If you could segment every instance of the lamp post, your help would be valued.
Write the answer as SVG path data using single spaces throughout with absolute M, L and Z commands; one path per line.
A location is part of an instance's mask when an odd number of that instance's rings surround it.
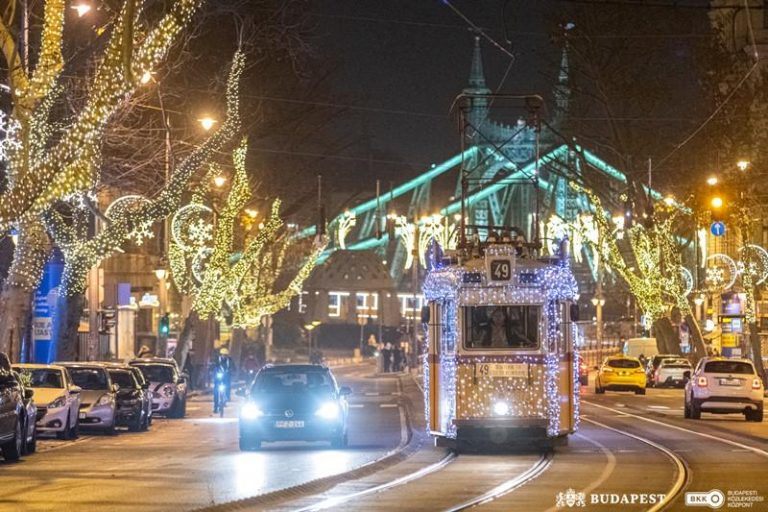
M 599 282 L 597 288 L 595 295 L 592 297 L 591 301 L 596 310 L 596 339 L 599 347 L 602 347 L 603 329 L 603 323 L 602 310 L 605 303 L 605 299 L 602 292 L 602 287 Z
M 313 344 L 312 342 L 313 330 L 322 323 L 319 321 L 315 320 L 310 323 L 304 325 L 304 327 L 308 333 L 308 359 L 311 361 L 312 350 Z

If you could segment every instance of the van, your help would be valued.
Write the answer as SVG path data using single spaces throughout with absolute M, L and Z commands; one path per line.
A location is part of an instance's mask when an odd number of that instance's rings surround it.
M 630 357 L 638 357 L 642 354 L 645 358 L 649 358 L 659 353 L 656 338 L 631 338 L 626 340 L 623 349 L 624 355 Z

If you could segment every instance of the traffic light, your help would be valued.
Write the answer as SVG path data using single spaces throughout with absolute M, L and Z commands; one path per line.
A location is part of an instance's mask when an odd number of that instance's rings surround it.
M 160 318 L 159 325 L 159 333 L 160 337 L 168 337 L 170 328 L 170 322 L 168 313 L 166 313 Z

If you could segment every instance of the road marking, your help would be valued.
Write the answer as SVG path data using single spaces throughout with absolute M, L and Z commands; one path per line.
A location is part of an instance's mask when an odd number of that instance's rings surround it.
M 616 465 L 616 457 L 608 448 L 599 442 L 591 439 L 581 433 L 577 433 L 575 436 L 579 437 L 596 446 L 601 450 L 608 460 L 608 462 L 599 476 L 594 480 L 588 484 L 588 486 L 579 490 L 586 495 L 588 494 L 608 479 L 615 469 Z M 593 453 L 593 450 L 578 450 L 577 453 Z M 551 507 L 545 512 L 551 512 L 557 509 L 557 507 Z
M 670 407 L 658 405 L 651 405 L 647 406 L 648 409 L 652 409 L 669 410 L 670 408 Z
M 665 494 L 664 498 L 658 503 L 649 509 L 648 512 L 655 512 L 660 510 L 673 500 L 682 489 L 686 479 L 686 469 L 680 458 L 671 451 L 665 447 L 648 439 L 630 433 L 604 424 L 588 418 L 586 421 L 621 434 L 635 439 L 658 449 L 667 455 L 673 462 L 677 469 L 677 477 L 675 482 L 669 492 Z
M 398 407 L 398 404 L 382 403 L 384 404 L 380 404 L 380 408 L 394 408 Z
M 364 406 L 364 404 L 349 404 L 349 407 L 352 408 L 363 408 Z
M 705 438 L 710 439 L 733 446 L 744 449 L 765 457 L 768 457 L 768 452 L 757 448 L 734 441 L 718 437 L 701 432 L 685 428 L 655 420 L 634 414 L 626 413 L 626 415 L 651 423 L 655 424 L 679 431 L 691 433 Z M 618 413 L 622 412 L 614 409 L 587 401 L 583 401 L 585 404 Z
M 378 396 L 381 394 L 377 392 L 367 392 L 363 394 L 366 396 Z

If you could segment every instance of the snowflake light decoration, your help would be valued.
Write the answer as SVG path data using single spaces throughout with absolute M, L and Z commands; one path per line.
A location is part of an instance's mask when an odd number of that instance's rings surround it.
M 202 246 L 213 239 L 213 225 L 201 218 L 198 218 L 192 221 L 188 227 L 188 239 L 198 245 Z

